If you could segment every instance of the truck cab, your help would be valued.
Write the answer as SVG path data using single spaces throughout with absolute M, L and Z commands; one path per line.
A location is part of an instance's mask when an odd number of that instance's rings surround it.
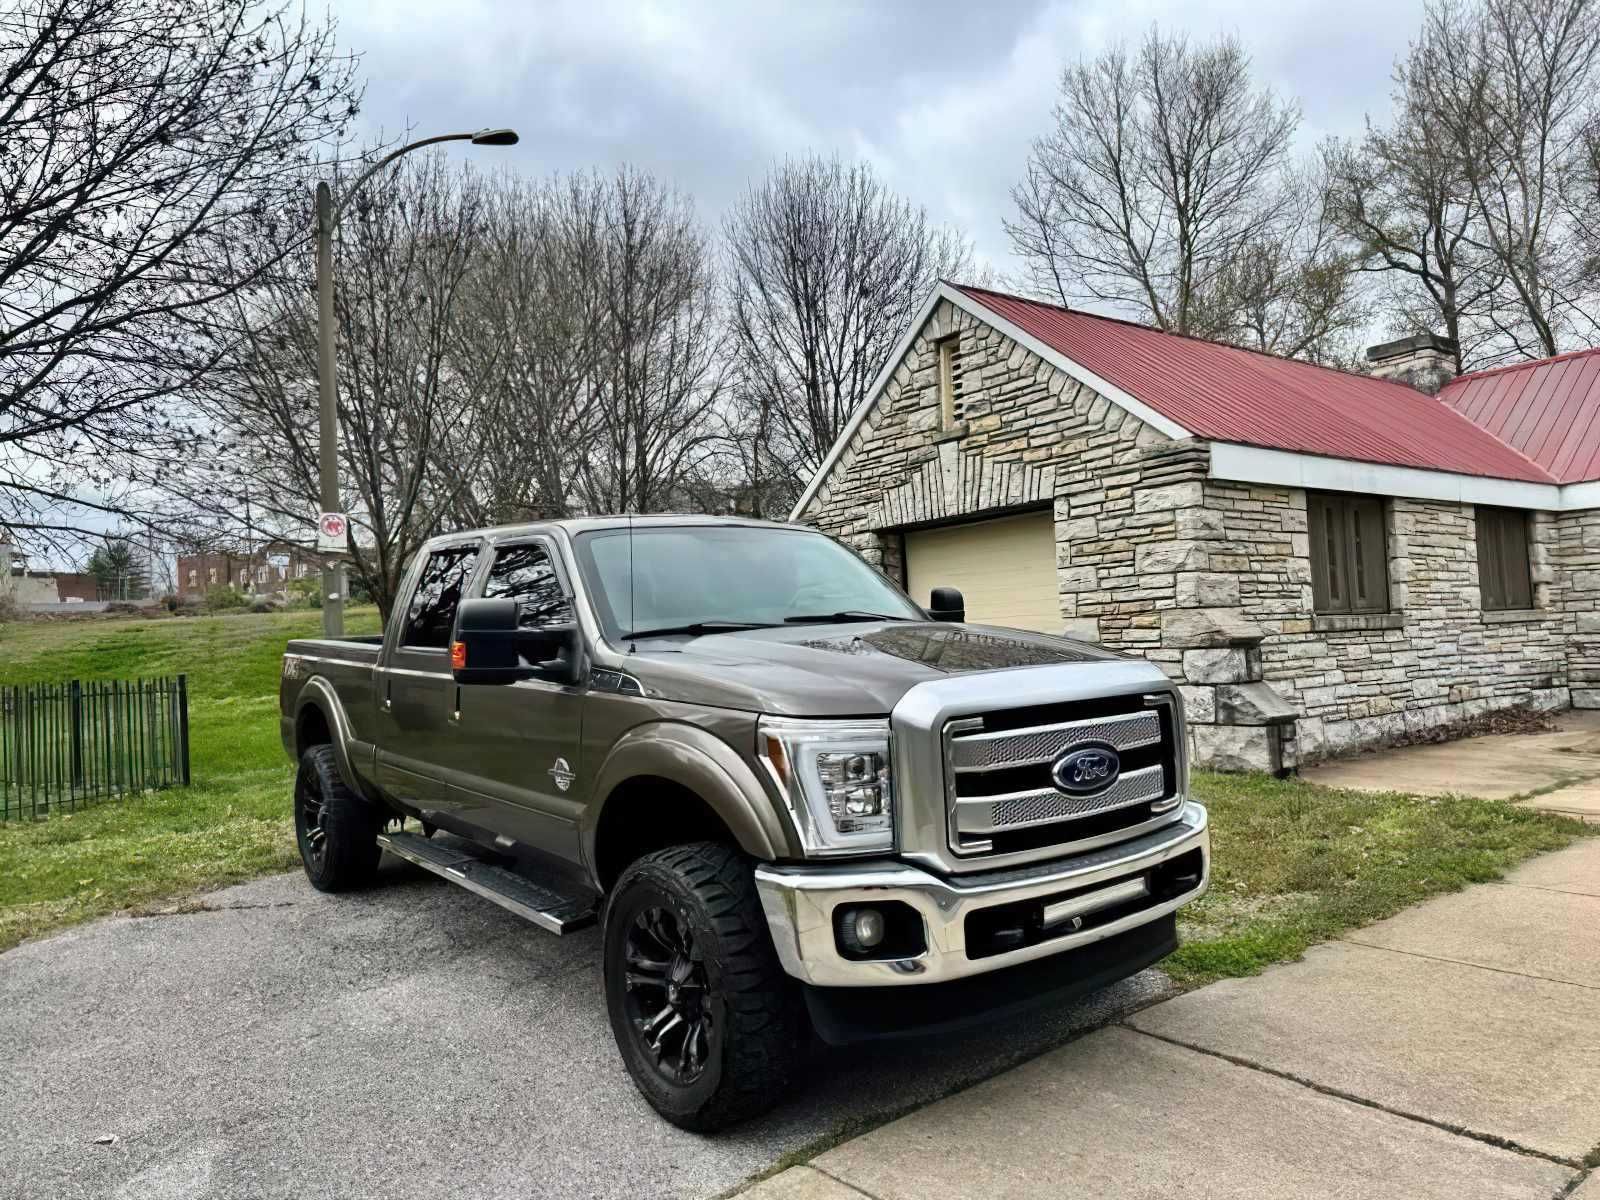
M 297 762 L 296 833 L 312 884 L 330 891 L 370 885 L 387 850 L 561 934 L 600 921 L 608 1008 L 620 1051 L 643 1095 L 666 1118 L 689 1128 L 716 1129 L 769 1107 L 801 1069 L 812 1036 L 834 1044 L 931 1032 L 1099 987 L 1153 964 L 1175 947 L 1175 910 L 1202 893 L 1210 876 L 1206 810 L 1189 800 L 1182 701 L 1160 668 L 1071 639 L 964 623 L 959 594 L 940 588 L 926 611 L 846 547 L 805 526 L 690 516 L 578 519 L 437 537 L 417 553 L 381 640 L 309 639 L 288 644 L 281 688 L 283 743 Z

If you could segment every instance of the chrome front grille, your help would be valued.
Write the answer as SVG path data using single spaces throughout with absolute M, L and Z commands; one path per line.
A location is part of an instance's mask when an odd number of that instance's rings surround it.
M 957 829 L 962 834 L 981 834 L 1084 817 L 1132 805 L 1160 800 L 1166 789 L 1164 767 L 1159 764 L 1123 774 L 1109 789 L 1091 796 L 1073 796 L 1051 788 L 1009 794 L 996 798 L 958 798 Z
M 995 842 L 1025 838 L 1031 846 L 1113 840 L 1179 806 L 1177 786 L 1178 763 L 1172 731 L 1176 723 L 1170 694 L 1121 697 L 1115 702 L 1122 711 L 1082 713 L 1080 704 L 1069 718 L 1018 725 L 1035 711 L 997 713 L 948 721 L 943 729 L 951 849 L 966 855 L 1004 852 Z M 1112 746 L 1123 759 L 1123 771 L 1111 785 L 1098 793 L 1074 796 L 1054 786 L 1050 765 L 1070 748 L 1093 743 Z
M 1085 719 L 1026 729 L 984 733 L 972 733 L 957 737 L 952 743 L 953 766 L 957 772 L 982 771 L 1051 762 L 1069 746 L 1085 742 L 1109 743 L 1120 752 L 1159 743 L 1161 739 L 1160 718 L 1154 710 L 1147 710 L 1108 717 Z

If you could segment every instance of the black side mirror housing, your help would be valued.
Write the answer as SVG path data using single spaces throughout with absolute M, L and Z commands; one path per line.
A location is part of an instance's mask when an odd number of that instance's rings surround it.
M 932 588 L 930 596 L 930 601 L 927 611 L 931 619 L 935 621 L 960 623 L 965 621 L 964 597 L 957 588 L 943 586 Z
M 579 633 L 576 624 L 519 629 L 517 602 L 513 599 L 468 599 L 459 604 L 455 639 L 451 648 L 453 678 L 460 684 L 508 684 L 518 680 L 535 678 L 563 684 L 576 683 L 581 658 Z

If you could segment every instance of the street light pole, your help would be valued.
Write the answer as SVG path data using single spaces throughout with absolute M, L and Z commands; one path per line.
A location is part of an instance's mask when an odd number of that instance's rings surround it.
M 343 211 L 335 207 L 329 183 L 318 182 L 315 191 L 315 222 L 318 323 L 319 427 L 319 487 L 321 510 L 325 513 L 343 513 L 339 490 L 336 336 L 334 313 L 333 235 Z M 453 133 L 421 139 L 394 150 L 369 167 L 343 194 L 347 202 L 375 173 L 404 154 L 444 141 L 467 140 L 476 145 L 514 145 L 519 136 L 511 129 L 488 129 L 470 133 Z M 323 633 L 326 638 L 343 636 L 344 566 L 342 559 L 329 558 L 322 573 L 322 595 Z M 346 522 L 346 537 L 353 536 Z
M 337 396 L 334 313 L 334 293 L 332 275 L 332 237 L 334 217 L 331 189 L 325 181 L 316 184 L 316 206 L 319 405 L 319 484 L 321 511 L 326 512 L 343 512 L 339 492 Z M 324 637 L 341 637 L 344 631 L 343 616 L 344 596 L 342 559 L 330 558 L 323 563 L 321 607 Z

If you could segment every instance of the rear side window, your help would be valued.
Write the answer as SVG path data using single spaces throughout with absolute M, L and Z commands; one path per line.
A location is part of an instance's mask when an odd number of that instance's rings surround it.
M 458 605 L 463 595 L 478 552 L 474 545 L 441 550 L 428 555 L 408 609 L 402 643 L 408 647 L 448 647 Z
M 511 598 L 517 601 L 519 627 L 534 628 L 571 623 L 574 619 L 573 611 L 546 548 L 537 542 L 503 548 L 498 551 L 484 587 L 485 598 Z

